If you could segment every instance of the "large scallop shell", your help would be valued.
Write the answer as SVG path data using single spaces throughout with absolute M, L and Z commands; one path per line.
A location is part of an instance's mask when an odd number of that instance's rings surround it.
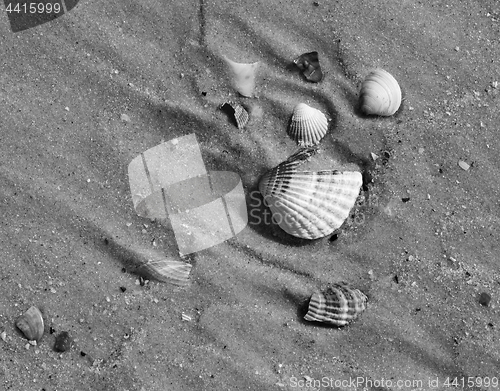
M 352 288 L 344 284 L 334 284 L 323 291 L 315 292 L 311 297 L 307 313 L 304 317 L 304 320 L 321 322 L 340 327 L 346 325 L 357 317 L 366 307 L 367 297 L 360 290 Z
M 323 74 L 319 62 L 318 52 L 314 52 L 304 53 L 294 60 L 294 62 L 298 68 L 302 71 L 305 77 L 308 81 L 315 82 L 319 82 L 323 79 Z
M 309 106 L 304 103 L 299 103 L 294 110 L 288 130 L 289 136 L 302 146 L 313 146 L 319 143 L 326 134 L 328 129 L 328 121 L 325 115 L 319 110 Z
M 316 239 L 328 235 L 341 226 L 349 214 L 357 198 L 362 182 L 362 176 L 360 172 L 342 172 L 335 170 L 327 170 L 315 172 L 306 171 L 300 172 L 295 168 L 309 158 L 316 151 L 312 147 L 301 150 L 279 165 L 265 174 L 260 181 L 259 188 L 265 203 L 271 210 L 275 222 L 285 231 L 294 236 L 307 239 Z
M 16 325 L 23 333 L 27 339 L 31 341 L 33 340 L 38 341 L 42 338 L 44 331 L 44 324 L 42 315 L 40 311 L 36 306 L 32 306 L 22 315 L 16 320 Z
M 371 114 L 383 116 L 391 116 L 399 109 L 401 102 L 401 90 L 399 85 L 395 78 L 389 73 L 382 69 L 376 69 L 366 77 L 362 84 L 360 92 L 360 100 L 361 110 L 366 114 Z
M 254 92 L 255 86 L 255 80 L 256 72 L 260 63 L 258 62 L 248 64 L 244 63 L 238 63 L 231 60 L 224 56 L 224 58 L 231 72 L 232 82 L 235 89 L 243 96 L 248 97 L 252 97 Z

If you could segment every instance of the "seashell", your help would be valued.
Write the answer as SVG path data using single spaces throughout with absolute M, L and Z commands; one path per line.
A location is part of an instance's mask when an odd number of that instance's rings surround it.
M 248 97 L 252 97 L 255 87 L 255 78 L 256 72 L 260 63 L 258 62 L 253 63 L 249 64 L 241 63 L 237 63 L 231 60 L 224 56 L 225 61 L 228 65 L 231 72 L 233 87 L 243 96 Z
M 296 170 L 296 167 L 311 157 L 315 150 L 314 148 L 305 148 L 293 155 L 286 161 L 266 173 L 260 181 L 259 188 L 265 203 L 271 210 L 275 222 L 286 232 L 294 236 L 307 239 L 317 239 L 328 235 L 341 226 L 349 214 L 357 198 L 362 182 L 362 176 L 360 172 L 342 172 L 335 170 L 327 170 L 314 172 L 306 171 L 301 172 Z
M 386 71 L 382 69 L 376 69 L 367 76 L 361 85 L 360 96 L 360 100 L 361 110 L 366 114 L 371 114 L 383 116 L 391 116 L 399 109 L 401 102 L 401 90 L 398 83 L 394 77 Z
M 239 129 L 243 129 L 249 121 L 249 115 L 245 108 L 236 102 L 228 101 L 223 104 L 220 108 L 225 111 L 230 112 L 233 116 L 237 126 Z
M 293 61 L 302 72 L 305 77 L 308 81 L 314 82 L 318 82 L 322 80 L 323 74 L 319 62 L 318 52 L 314 52 L 304 53 Z
M 186 262 L 164 259 L 157 259 L 155 260 L 150 260 L 139 267 L 136 272 L 139 274 L 143 274 L 149 278 L 153 278 L 159 281 L 171 283 L 178 286 L 185 286 L 189 284 L 189 276 L 192 265 Z
M 288 131 L 289 136 L 302 146 L 313 146 L 319 143 L 326 134 L 328 129 L 328 121 L 325 115 L 321 111 L 309 106 L 304 103 L 300 103 L 295 108 L 291 120 Z
M 40 311 L 36 306 L 32 306 L 22 315 L 16 320 L 16 325 L 23 333 L 27 339 L 31 341 L 33 340 L 38 341 L 42 338 L 44 331 L 44 324 L 42 315 Z
M 360 290 L 352 288 L 345 284 L 334 284 L 323 291 L 315 292 L 311 297 L 307 313 L 304 317 L 305 320 L 327 323 L 339 327 L 346 325 L 357 317 L 366 307 L 367 297 Z

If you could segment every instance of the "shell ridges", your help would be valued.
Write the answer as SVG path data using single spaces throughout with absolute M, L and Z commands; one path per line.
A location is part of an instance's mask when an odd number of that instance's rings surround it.
M 328 121 L 325 115 L 321 111 L 310 106 L 304 103 L 299 103 L 294 109 L 288 130 L 289 136 L 297 142 L 301 146 L 313 146 L 318 144 L 326 134 L 328 130 Z
M 309 304 L 308 312 L 304 317 L 305 320 L 327 323 L 339 327 L 344 326 L 355 319 L 366 307 L 367 297 L 360 290 L 349 287 L 347 284 L 333 284 L 325 290 L 316 292 L 312 295 Z
M 306 239 L 317 239 L 328 235 L 341 226 L 349 214 L 357 198 L 362 182 L 361 172 L 342 172 L 335 170 L 326 170 L 314 172 L 308 171 L 297 171 L 295 168 L 314 153 L 314 149 L 310 148 L 299 151 L 287 160 L 265 174 L 260 181 L 259 188 L 265 203 L 271 210 L 275 222 L 286 232 L 294 236 Z
M 360 92 L 360 102 L 361 110 L 366 114 L 371 114 L 383 116 L 391 116 L 398 110 L 401 104 L 401 90 L 397 81 L 391 74 L 384 70 L 379 68 L 371 72 L 365 79 L 362 84 Z

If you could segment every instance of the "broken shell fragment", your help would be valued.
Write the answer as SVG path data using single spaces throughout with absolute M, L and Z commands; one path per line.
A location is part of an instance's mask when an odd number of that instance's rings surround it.
M 399 85 L 395 78 L 389 73 L 382 69 L 376 69 L 367 76 L 361 85 L 360 96 L 360 102 L 361 110 L 366 114 L 370 114 L 384 116 L 391 116 L 399 109 L 401 102 L 401 90 Z
M 323 291 L 315 292 L 311 297 L 309 304 L 308 311 L 304 318 L 305 320 L 326 323 L 339 327 L 344 326 L 355 319 L 366 307 L 367 297 L 360 290 L 352 288 L 345 284 L 334 284 Z
M 314 148 L 305 148 L 293 155 L 287 160 L 266 173 L 259 182 L 259 189 L 264 199 L 264 203 L 270 208 L 274 220 L 283 230 L 291 235 L 306 239 L 316 239 L 329 235 L 342 225 L 356 201 L 362 182 L 362 176 L 360 172 L 342 172 L 335 170 L 327 170 L 314 172 L 306 171 L 300 172 L 295 168 L 316 153 Z
M 305 53 L 300 56 L 293 61 L 299 69 L 300 69 L 307 80 L 313 82 L 319 82 L 323 79 L 323 74 L 319 62 L 318 52 L 314 51 L 314 52 Z
M 260 63 L 259 62 L 251 63 L 252 64 L 238 63 L 233 61 L 224 56 L 224 58 L 230 70 L 232 81 L 233 87 L 243 96 L 248 97 L 252 97 L 254 92 L 255 86 L 255 80 L 256 72 Z
M 42 338 L 44 331 L 44 324 L 42 315 L 40 311 L 36 306 L 32 306 L 22 315 L 16 320 L 16 325 L 23 333 L 28 340 L 33 340 L 38 341 Z
M 235 121 L 238 128 L 243 129 L 249 121 L 249 115 L 243 106 L 235 102 L 229 101 L 223 104 L 220 108 L 224 111 L 230 113 L 233 117 Z
M 328 121 L 325 115 L 319 110 L 309 106 L 304 103 L 300 103 L 295 108 L 291 120 L 288 131 L 289 136 L 297 142 L 301 146 L 313 146 L 319 143 L 326 134 L 328 129 Z
M 470 165 L 464 161 L 460 160 L 458 162 L 459 167 L 466 171 L 468 171 L 470 169 Z
M 159 281 L 171 283 L 178 286 L 185 286 L 189 284 L 189 276 L 192 265 L 186 262 L 164 259 L 159 259 L 155 260 L 150 260 L 146 263 L 142 264 L 137 270 L 137 274 L 143 274 L 148 278 L 153 278 Z

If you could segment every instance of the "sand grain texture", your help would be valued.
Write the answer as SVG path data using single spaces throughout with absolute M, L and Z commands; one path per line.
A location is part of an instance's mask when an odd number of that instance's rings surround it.
M 221 1 L 179 2 L 82 0 L 70 13 L 48 24 L 13 34 L 4 13 L 0 22 L 0 240 L 2 267 L 0 271 L 0 331 L 6 331 L 7 341 L 0 341 L 0 389 L 5 390 L 297 390 L 291 379 L 393 379 L 393 386 L 367 387 L 374 390 L 396 390 L 396 380 L 423 381 L 405 389 L 429 389 L 428 380 L 439 378 L 441 390 L 447 377 L 500 376 L 498 243 L 500 207 L 498 122 L 500 9 L 495 1 L 416 2 L 392 0 L 345 2 Z M 208 170 L 232 170 L 241 176 L 247 197 L 250 224 L 237 237 L 190 257 L 193 284 L 185 290 L 154 282 L 137 286 L 134 270 L 151 251 L 177 259 L 174 235 L 168 226 L 140 218 L 133 211 L 126 167 L 138 154 L 166 140 L 195 132 Z M 372 180 L 336 240 L 301 241 L 290 237 L 270 222 L 257 192 L 258 177 L 293 153 L 297 145 L 286 134 L 286 125 L 297 102 L 311 104 L 328 115 L 331 127 L 311 168 L 361 169 Z M 303 322 L 307 298 L 319 287 L 344 280 L 369 295 L 368 309 L 349 327 L 339 330 Z M 404 103 L 394 118 L 364 117 L 357 106 L 357 92 L 364 75 L 378 66 L 392 73 L 402 86 Z M 255 99 L 239 98 L 230 86 L 222 54 L 237 62 L 260 62 Z M 37 347 L 27 348 L 13 321 L 33 304 L 43 311 L 47 332 Z M 325 77 L 320 84 L 309 83 L 290 64 L 299 54 L 317 50 Z M 252 118 L 244 130 L 237 129 L 218 107 L 230 98 L 246 105 Z M 75 341 L 71 350 L 62 354 L 52 351 L 56 334 L 67 330 Z M 479 305 L 481 291 L 492 295 L 489 307 Z M 472 166 L 466 172 L 457 165 L 460 159 Z M 182 313 L 193 320 L 182 322 Z M 369 153 L 380 156 L 374 163 Z

